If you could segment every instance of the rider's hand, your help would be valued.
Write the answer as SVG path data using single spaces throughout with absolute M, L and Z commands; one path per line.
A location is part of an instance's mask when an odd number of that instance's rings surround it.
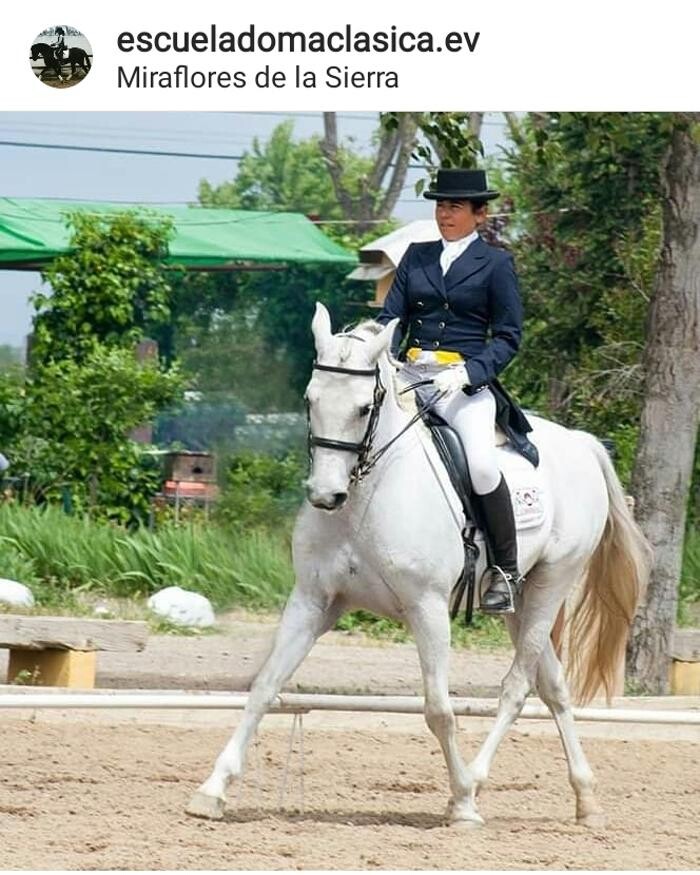
M 460 390 L 471 383 L 466 369 L 463 365 L 459 364 L 443 368 L 433 379 L 433 384 L 438 391 L 447 395 L 451 394 Z

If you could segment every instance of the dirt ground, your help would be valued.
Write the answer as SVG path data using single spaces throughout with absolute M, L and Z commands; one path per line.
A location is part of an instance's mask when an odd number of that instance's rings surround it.
M 229 733 L 219 729 L 26 723 L 6 720 L 2 726 L 4 764 L 0 784 L 0 866 L 10 869 L 565 869 L 694 869 L 700 857 L 699 751 L 692 742 L 661 743 L 587 740 L 586 748 L 599 779 L 599 795 L 610 817 L 607 831 L 590 832 L 576 825 L 563 756 L 555 738 L 509 736 L 496 761 L 490 787 L 482 794 L 481 809 L 488 826 L 468 832 L 443 825 L 447 775 L 436 744 L 429 735 L 307 731 L 304 735 L 304 810 L 300 813 L 299 752 L 293 754 L 284 810 L 279 809 L 279 795 L 289 736 L 276 730 L 262 732 L 238 800 L 221 823 L 191 819 L 182 813 L 188 797 L 205 774 Z M 462 751 L 473 752 L 479 737 L 462 736 Z
M 282 805 L 280 797 L 290 743 L 290 716 L 264 721 L 242 785 L 232 793 L 225 820 L 212 823 L 191 818 L 182 813 L 191 793 L 207 774 L 231 731 L 203 716 L 161 718 L 154 713 L 121 720 L 105 712 L 59 717 L 43 711 L 35 722 L 17 712 L 0 716 L 0 869 L 696 869 L 700 855 L 700 749 L 695 741 L 585 737 L 583 744 L 598 779 L 598 796 L 610 818 L 606 831 L 589 831 L 576 825 L 564 757 L 558 739 L 533 730 L 509 734 L 496 758 L 491 779 L 479 802 L 488 826 L 478 832 L 446 827 L 443 815 L 448 796 L 445 766 L 437 743 L 418 720 L 366 720 L 362 729 L 348 715 L 321 729 L 308 718 L 302 740 L 295 735 Z M 244 689 L 268 646 L 273 626 L 233 617 L 224 636 L 152 638 L 143 655 L 100 655 L 100 686 Z M 408 693 L 420 693 L 417 659 L 411 645 L 372 646 L 348 636 L 334 635 L 320 643 L 286 689 Z M 453 689 L 461 695 L 495 690 L 510 655 L 460 652 L 453 661 Z M 483 725 L 460 721 L 460 747 L 465 758 L 473 756 L 483 735 Z

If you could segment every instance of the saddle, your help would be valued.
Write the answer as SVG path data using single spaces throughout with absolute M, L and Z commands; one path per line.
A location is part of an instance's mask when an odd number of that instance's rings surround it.
M 493 549 L 489 539 L 487 529 L 483 522 L 479 501 L 471 483 L 465 451 L 458 433 L 433 410 L 428 400 L 419 389 L 415 394 L 416 405 L 424 423 L 429 429 L 434 443 L 447 471 L 453 486 L 462 504 L 467 524 L 462 533 L 465 552 L 465 562 L 462 574 L 453 588 L 450 604 L 450 616 L 454 620 L 466 591 L 465 614 L 465 626 L 472 623 L 477 559 L 480 553 L 474 538 L 477 528 L 483 533 L 488 566 L 494 563 Z M 533 430 L 524 413 L 498 380 L 494 379 L 488 384 L 496 402 L 496 445 L 507 443 L 536 469 L 539 464 L 539 451 L 526 435 Z
M 467 626 L 472 624 L 474 605 L 474 595 L 476 583 L 476 564 L 481 552 L 474 539 L 477 529 L 482 530 L 489 564 L 492 560 L 492 551 L 481 516 L 479 505 L 471 482 L 466 455 L 462 442 L 457 432 L 441 417 L 430 408 L 417 395 L 417 402 L 424 423 L 430 431 L 433 442 L 446 469 L 453 487 L 459 498 L 463 508 L 466 524 L 461 534 L 465 553 L 465 559 L 462 573 L 453 587 L 450 600 L 450 618 L 455 619 L 466 593 L 464 622 Z

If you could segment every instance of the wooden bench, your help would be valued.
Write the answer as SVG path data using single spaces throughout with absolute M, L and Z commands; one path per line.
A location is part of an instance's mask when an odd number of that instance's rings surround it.
M 0 647 L 10 649 L 7 682 L 90 689 L 95 685 L 96 651 L 141 651 L 145 646 L 148 635 L 148 624 L 140 621 L 101 620 L 38 616 L 0 615 Z
M 671 651 L 670 685 L 672 694 L 679 695 L 700 695 L 700 629 L 688 628 L 675 629 Z

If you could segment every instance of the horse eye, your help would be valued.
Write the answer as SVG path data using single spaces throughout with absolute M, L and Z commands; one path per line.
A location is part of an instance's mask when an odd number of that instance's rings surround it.
M 372 408 L 372 405 L 367 404 L 369 405 L 365 405 L 360 408 L 359 413 L 360 418 L 364 418 L 364 417 L 368 416 Z

